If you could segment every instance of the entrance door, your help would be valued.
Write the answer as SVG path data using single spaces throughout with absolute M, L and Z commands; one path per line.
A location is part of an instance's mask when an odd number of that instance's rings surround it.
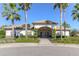
M 42 32 L 42 37 L 46 37 L 46 32 Z
M 41 27 L 40 29 L 39 27 L 38 34 L 39 32 L 39 37 L 51 37 L 51 32 L 52 34 L 51 28 L 47 27 Z
M 44 38 L 48 37 L 48 33 L 46 32 L 40 32 L 40 36 Z

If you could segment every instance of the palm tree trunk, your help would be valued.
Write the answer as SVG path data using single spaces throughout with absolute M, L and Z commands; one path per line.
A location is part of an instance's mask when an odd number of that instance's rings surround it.
M 25 36 L 27 39 L 27 13 L 28 12 L 24 11 L 25 15 Z
M 65 14 L 65 10 L 63 10 L 64 20 L 64 37 L 66 37 L 66 23 Z
M 62 3 L 60 3 L 60 30 L 61 40 L 62 38 Z
M 12 34 L 13 40 L 15 35 L 14 30 L 14 21 L 12 21 Z
M 66 37 L 66 25 L 64 24 L 65 25 L 64 28 L 64 37 Z M 65 21 L 64 21 L 65 23 L 67 22 Z

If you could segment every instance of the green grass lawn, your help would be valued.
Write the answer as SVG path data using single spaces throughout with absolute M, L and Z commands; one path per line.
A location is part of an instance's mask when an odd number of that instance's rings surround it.
M 66 38 L 62 38 L 62 40 L 59 38 L 55 38 L 57 39 L 52 38 L 51 41 L 53 43 L 58 43 L 71 44 L 79 44 L 79 37 L 68 37 Z
M 30 43 L 39 43 L 39 39 L 37 38 L 29 37 L 27 38 L 23 37 L 19 37 L 21 38 L 16 38 L 15 42 L 16 41 L 18 43 L 24 42 L 27 43 L 25 42 Z

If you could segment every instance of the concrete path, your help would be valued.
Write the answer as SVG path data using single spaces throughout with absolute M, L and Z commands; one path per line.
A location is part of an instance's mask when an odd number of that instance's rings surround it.
M 39 45 L 52 45 L 52 43 L 51 43 L 49 38 L 40 38 L 40 42 Z

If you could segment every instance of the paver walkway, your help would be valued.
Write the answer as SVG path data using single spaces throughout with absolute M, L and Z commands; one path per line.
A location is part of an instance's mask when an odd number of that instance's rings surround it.
M 49 38 L 40 38 L 40 42 L 39 45 L 52 45 L 52 43 L 51 43 Z

